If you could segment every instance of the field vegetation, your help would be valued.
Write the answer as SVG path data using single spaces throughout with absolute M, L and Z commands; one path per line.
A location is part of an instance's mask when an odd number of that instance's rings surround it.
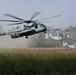
M 29 48 L 31 49 L 27 48 L 29 49 L 0 49 L 0 75 L 76 75 L 76 49 L 70 49 L 66 48 L 68 49 L 62 48 Z

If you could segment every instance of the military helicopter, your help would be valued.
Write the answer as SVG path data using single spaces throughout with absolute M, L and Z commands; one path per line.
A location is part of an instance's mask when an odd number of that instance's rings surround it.
M 26 25 L 23 25 L 23 29 L 18 29 L 11 31 L 7 33 L 5 33 L 11 35 L 11 38 L 16 38 L 26 36 L 24 37 L 28 38 L 28 36 L 36 34 L 41 32 L 45 32 L 45 34 L 48 29 L 48 27 L 38 21 L 47 19 L 61 16 L 62 15 L 58 15 L 54 16 L 41 19 L 35 20 L 33 20 L 34 18 L 40 14 L 40 12 L 35 12 L 31 18 L 29 19 L 31 20 L 25 20 L 18 17 L 14 16 L 10 14 L 5 14 L 5 16 L 11 17 L 16 19 L 18 20 L 0 20 L 0 21 L 9 22 L 15 22 L 12 24 L 8 24 L 11 25 L 17 25 L 26 23 Z M 33 23 L 30 25 L 28 24 Z M 50 22 L 51 22 L 51 21 L 50 20 Z
M 6 35 L 10 35 L 12 39 L 13 38 L 16 38 L 26 36 L 24 37 L 28 38 L 28 36 L 32 35 L 43 32 L 44 32 L 45 34 L 48 29 L 49 28 L 44 25 L 45 24 L 38 23 L 38 28 L 36 30 L 34 27 L 28 28 L 26 26 L 26 30 L 25 28 L 21 28 L 23 29 L 17 27 L 12 29 L 7 32 L 1 32 L 0 36 Z
M 70 45 L 66 42 L 63 42 L 63 47 L 74 48 L 76 48 L 75 43 L 75 41 L 72 42 L 74 43 Z
M 67 39 L 71 39 L 73 38 L 69 35 L 69 31 L 73 31 L 71 30 L 63 30 L 66 31 L 66 34 L 64 35 L 61 33 L 60 32 L 61 29 L 57 28 L 57 29 L 52 28 L 54 29 L 49 29 L 52 30 L 56 31 L 57 35 L 55 36 L 54 36 L 50 33 L 47 35 L 46 33 L 46 39 L 50 38 L 51 39 L 58 40 L 56 41 L 61 41 Z

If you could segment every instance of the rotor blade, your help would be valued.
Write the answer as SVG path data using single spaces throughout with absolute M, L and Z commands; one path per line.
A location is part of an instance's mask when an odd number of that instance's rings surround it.
M 10 14 L 5 14 L 3 15 L 7 16 L 20 20 L 24 20 L 22 19 L 17 17 Z
M 39 12 L 35 12 L 31 18 L 29 19 L 32 20 L 33 19 L 41 13 Z
M 10 25 L 14 25 L 23 24 L 21 23 L 15 23 L 11 24 L 7 24 Z
M 48 23 L 53 22 L 53 23 L 57 21 L 38 21 L 41 22 L 50 22 Z
M 57 15 L 55 16 L 49 17 L 36 20 L 35 21 L 43 20 L 52 18 L 59 17 L 62 15 Z
M 10 20 L 0 20 L 0 21 L 11 22 L 18 22 L 20 21 Z

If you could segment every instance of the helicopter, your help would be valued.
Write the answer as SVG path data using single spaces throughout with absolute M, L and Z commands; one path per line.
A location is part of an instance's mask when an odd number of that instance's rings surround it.
M 76 48 L 75 43 L 75 41 L 72 42 L 74 43 L 70 45 L 66 42 L 63 42 L 63 47 L 74 48 Z
M 11 38 L 16 38 L 26 36 L 24 37 L 28 38 L 28 36 L 33 35 L 38 33 L 45 32 L 46 34 L 47 28 L 45 25 L 41 24 L 39 24 L 40 26 L 40 28 L 34 29 L 36 28 L 30 28 L 26 30 L 25 29 L 23 30 L 19 30 L 11 32 L 9 32 L 9 35 L 11 35 Z M 43 27 L 41 27 L 41 26 L 42 26 Z
M 63 35 L 61 35 L 59 31 L 61 29 L 52 29 L 57 32 L 57 36 L 53 36 L 50 32 L 49 37 L 51 39 L 52 39 L 60 41 L 63 39 Z
M 61 29 L 57 28 L 55 29 L 49 29 L 52 30 L 56 31 L 57 35 L 55 36 L 54 36 L 50 33 L 48 33 L 48 36 L 46 33 L 46 39 L 50 38 L 51 39 L 58 40 L 56 41 L 61 41 L 67 39 L 71 39 L 73 38 L 69 35 L 69 31 L 73 31 L 71 30 L 63 30 L 66 31 L 66 34 L 64 35 L 61 33 L 60 32 Z
M 27 27 L 25 31 L 25 28 L 21 28 L 23 29 L 19 28 L 19 26 L 17 26 L 17 27 L 7 31 L 7 32 L 2 31 L 4 32 L 1 32 L 0 36 L 6 35 L 10 35 L 11 37 L 11 38 L 15 39 L 16 38 L 26 36 L 24 37 L 28 38 L 28 36 L 32 35 L 43 32 L 44 32 L 45 34 L 48 29 L 49 28 L 44 25 L 45 24 L 38 23 L 38 28 L 36 30 L 34 27 L 28 28 Z M 1 27 L 0 29 L 2 29 Z
M 0 20 L 0 21 L 9 22 L 15 22 L 12 24 L 8 24 L 11 25 L 17 25 L 26 23 L 26 25 L 23 25 L 23 29 L 18 29 L 18 27 L 15 31 L 13 28 L 13 31 L 9 31 L 8 33 L 4 33 L 12 36 L 10 37 L 12 38 L 16 38 L 26 36 L 24 37 L 28 38 L 28 36 L 33 35 L 38 33 L 45 32 L 45 34 L 48 29 L 49 28 L 45 25 L 39 22 L 40 20 L 44 20 L 47 19 L 61 16 L 62 15 L 58 15 L 50 17 L 40 19 L 36 20 L 33 20 L 34 18 L 40 14 L 40 12 L 35 12 L 31 18 L 29 19 L 31 20 L 25 20 L 18 17 L 14 16 L 10 14 L 3 14 L 6 16 L 11 17 L 15 19 L 18 19 L 16 20 Z M 28 24 L 33 23 L 30 25 Z
M 61 40 L 65 39 L 64 35 L 60 33 L 60 30 L 62 30 L 58 28 L 56 29 L 50 29 L 56 31 L 57 35 L 54 36 L 50 33 L 48 33 L 48 36 L 46 33 L 47 37 L 46 39 L 50 38 L 51 39 L 59 41 L 63 41 Z

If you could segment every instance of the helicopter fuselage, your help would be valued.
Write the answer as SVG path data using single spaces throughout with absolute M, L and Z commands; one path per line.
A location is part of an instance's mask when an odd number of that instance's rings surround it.
M 28 36 L 36 34 L 42 32 L 46 32 L 47 28 L 45 27 L 41 28 L 34 29 L 24 30 L 20 32 L 16 32 L 12 34 L 11 33 L 11 38 L 16 38 L 26 36 L 24 37 L 28 38 Z

